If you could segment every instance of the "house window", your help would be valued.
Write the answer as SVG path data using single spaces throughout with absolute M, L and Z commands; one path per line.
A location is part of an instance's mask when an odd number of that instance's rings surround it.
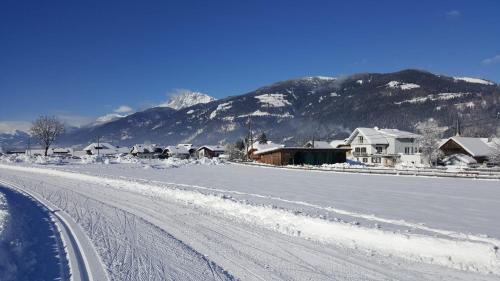
M 364 147 L 361 148 L 361 153 L 366 153 L 366 148 Z
M 354 151 L 359 153 L 360 152 L 360 148 L 358 147 L 357 147 L 354 149 L 356 150 Z
M 410 154 L 410 147 L 405 147 L 405 154 Z
M 372 163 L 381 163 L 381 158 L 379 157 L 373 157 L 372 159 Z
M 376 149 L 376 153 L 378 154 L 382 154 L 382 152 L 383 148 L 379 146 L 377 146 Z
M 362 137 L 364 136 L 358 136 L 358 141 L 359 143 L 363 143 L 364 138 Z
M 368 158 L 362 158 L 362 161 L 363 163 L 367 163 L 368 162 Z

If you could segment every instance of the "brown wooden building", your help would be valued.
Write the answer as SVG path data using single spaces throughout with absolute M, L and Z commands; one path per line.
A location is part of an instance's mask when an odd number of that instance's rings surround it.
M 255 152 L 255 160 L 262 163 L 281 166 L 284 165 L 316 165 L 329 164 L 342 163 L 346 161 L 346 153 L 349 149 L 335 148 L 316 148 L 294 147 L 280 147 L 277 148 Z

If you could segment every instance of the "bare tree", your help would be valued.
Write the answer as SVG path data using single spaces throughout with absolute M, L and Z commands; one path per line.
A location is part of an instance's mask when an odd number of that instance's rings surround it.
M 57 137 L 64 133 L 64 124 L 55 117 L 44 116 L 40 116 L 39 118 L 34 121 L 30 130 L 31 135 L 38 140 L 45 152 L 44 156 L 47 156 L 50 145 L 55 141 Z
M 436 161 L 440 154 L 439 148 L 439 144 L 441 140 L 444 130 L 443 128 L 439 127 L 437 122 L 433 118 L 428 120 L 420 123 L 415 127 L 422 136 L 419 141 L 419 144 L 422 155 L 427 162 L 431 165 L 433 161 Z
M 497 165 L 500 165 L 500 138 L 493 138 L 492 143 L 492 147 L 493 147 L 492 151 L 492 155 L 490 156 L 489 161 Z

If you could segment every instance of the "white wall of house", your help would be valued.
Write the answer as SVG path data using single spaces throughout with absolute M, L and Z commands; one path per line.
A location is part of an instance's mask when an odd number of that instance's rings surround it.
M 371 133 L 379 132 L 381 134 L 375 137 L 371 136 L 364 136 L 362 131 L 356 130 L 352 133 L 350 145 L 352 154 L 348 154 L 348 158 L 354 160 L 368 164 L 375 165 L 380 165 L 384 166 L 389 165 L 393 165 L 396 163 L 403 163 L 411 165 L 421 164 L 422 160 L 418 151 L 417 139 L 414 134 L 408 133 L 405 137 L 401 137 L 401 131 L 394 130 L 388 133 L 376 130 L 377 131 Z M 394 131 L 396 131 L 397 135 L 393 135 Z

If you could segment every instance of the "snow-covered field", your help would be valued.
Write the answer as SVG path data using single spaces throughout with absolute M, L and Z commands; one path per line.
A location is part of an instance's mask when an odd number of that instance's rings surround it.
M 371 175 L 254 167 L 204 159 L 196 161 L 116 159 L 94 159 L 65 161 L 40 159 L 4 160 L 0 164 L 0 179 L 15 184 L 41 196 L 66 212 L 83 228 L 101 257 L 112 280 L 162 280 L 167 279 L 216 280 L 497 280 L 500 276 L 500 225 L 500 181 Z

